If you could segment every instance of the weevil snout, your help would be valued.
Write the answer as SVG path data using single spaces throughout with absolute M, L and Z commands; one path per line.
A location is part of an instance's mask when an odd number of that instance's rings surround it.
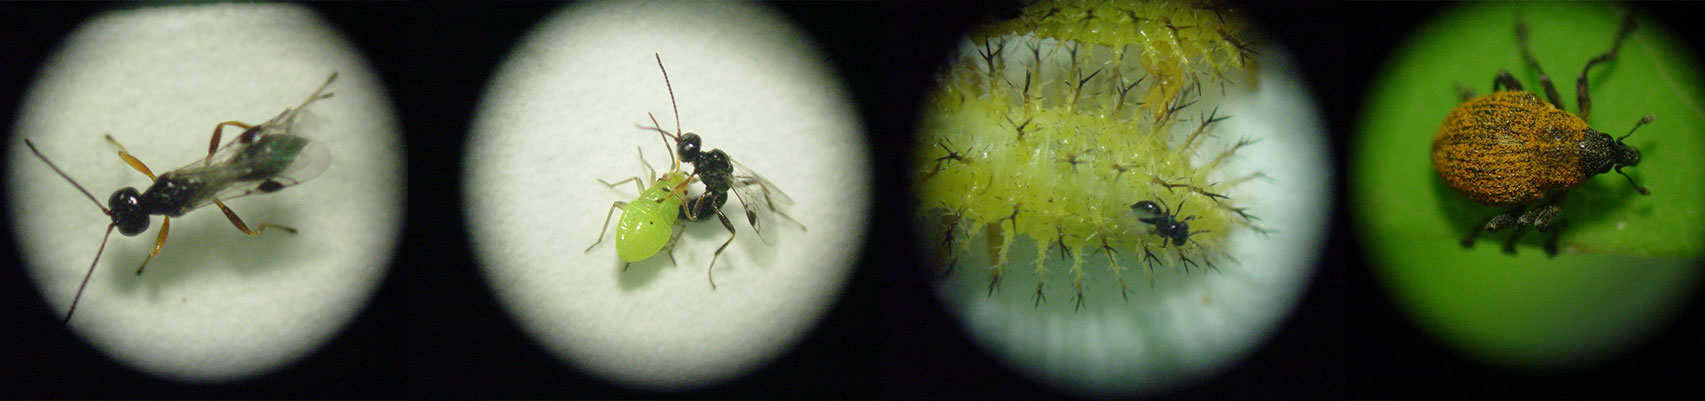
M 150 217 L 141 208 L 140 192 L 133 187 L 126 187 L 114 192 L 108 203 L 113 224 L 117 226 L 119 231 L 126 236 L 135 236 L 146 230 L 150 224 Z
M 1637 166 L 1641 159 L 1641 153 L 1638 149 L 1623 143 L 1619 141 L 1614 159 L 1614 163 L 1621 166 Z

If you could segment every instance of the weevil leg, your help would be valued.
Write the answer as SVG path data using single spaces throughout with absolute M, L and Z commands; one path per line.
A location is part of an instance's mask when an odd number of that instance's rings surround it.
M 1590 113 L 1590 98 L 1588 94 L 1588 82 L 1587 75 L 1589 70 L 1596 64 L 1608 61 L 1616 56 L 1621 44 L 1635 27 L 1634 13 L 1630 10 L 1626 12 L 1618 32 L 1609 50 L 1588 61 L 1577 80 L 1577 95 L 1579 106 L 1579 115 L 1583 120 L 1587 119 Z
M 1502 90 L 1514 90 L 1519 91 L 1524 90 L 1521 84 L 1506 70 L 1500 70 L 1497 74 L 1493 82 L 1492 91 L 1496 92 Z
M 153 248 L 150 253 L 136 271 L 136 275 L 141 275 L 149 261 L 160 252 L 168 236 L 170 223 L 170 217 L 163 217 L 162 225 Z
M 259 229 L 251 230 L 237 214 L 219 200 L 215 200 L 215 204 L 219 207 L 231 223 L 237 228 L 246 234 L 253 236 L 258 235 L 263 232 L 268 228 L 276 228 L 292 234 L 297 233 L 296 229 L 264 222 L 258 225 Z
M 1528 223 L 1540 231 L 1551 234 L 1546 243 L 1545 249 L 1548 255 L 1553 256 L 1557 253 L 1556 241 L 1564 224 L 1556 219 L 1561 210 L 1561 203 L 1565 193 L 1560 193 L 1545 203 L 1530 210 L 1522 216 L 1521 221 Z
M 1505 243 L 1502 249 L 1506 254 L 1516 254 L 1515 246 L 1518 241 L 1525 232 L 1527 227 L 1525 224 L 1517 224 L 1513 233 Z
M 146 175 L 150 180 L 154 180 L 156 177 L 144 163 L 132 155 L 118 142 L 109 133 L 104 137 L 110 144 L 118 148 L 118 156 L 129 165 L 138 171 Z
M 1476 225 L 1468 235 L 1463 238 L 1462 242 L 1462 246 L 1466 248 L 1471 247 L 1477 237 L 1482 231 L 1487 232 L 1495 232 L 1517 222 L 1517 218 L 1522 211 L 1522 207 L 1516 207 L 1493 216 L 1487 219 L 1482 224 Z
M 217 124 L 210 139 L 208 157 L 204 159 L 204 166 L 210 165 L 212 157 L 217 151 L 222 140 L 222 129 L 227 125 L 240 127 L 245 130 L 253 129 L 252 125 L 236 121 L 227 121 Z M 252 141 L 254 138 L 247 138 L 246 141 Z
M 721 245 L 713 255 L 713 259 L 707 271 L 707 276 L 714 292 L 716 288 L 713 275 L 714 267 L 720 255 L 731 243 L 737 234 L 733 225 L 721 210 L 713 204 L 712 207 L 725 229 L 730 233 L 730 237 Z
M 584 253 L 589 253 L 591 249 L 600 243 L 607 231 L 609 221 L 615 210 L 620 209 L 624 210 L 628 203 L 620 201 L 615 201 L 607 213 L 605 222 L 601 226 L 601 231 L 598 240 L 587 248 Z
M 1564 110 L 1560 97 L 1551 79 L 1540 66 L 1532 55 L 1528 45 L 1528 32 L 1525 20 L 1519 20 L 1516 32 L 1520 51 L 1527 65 L 1535 70 L 1537 74 L 1539 82 L 1546 95 L 1548 100 L 1553 106 L 1559 110 Z
M 1464 102 L 1469 100 L 1473 98 L 1475 94 L 1472 89 L 1465 85 L 1458 82 L 1458 89 L 1460 100 Z

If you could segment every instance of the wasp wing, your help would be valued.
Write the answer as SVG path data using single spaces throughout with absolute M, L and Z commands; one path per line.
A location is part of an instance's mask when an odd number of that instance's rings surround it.
M 211 204 L 214 200 L 225 201 L 250 195 L 271 193 L 309 181 L 325 171 L 330 162 L 329 151 L 319 142 L 292 135 L 267 135 L 248 143 L 240 143 L 236 140 L 222 148 L 206 161 L 200 161 L 173 172 L 181 176 L 196 175 L 208 186 L 218 188 L 211 197 L 196 199 L 191 210 Z
M 746 212 L 747 220 L 765 243 L 771 245 L 775 244 L 779 236 L 776 217 L 780 216 L 804 228 L 802 225 L 779 209 L 790 205 L 794 202 L 774 184 L 738 161 L 734 161 L 735 173 L 730 181 L 731 187 L 741 202 Z

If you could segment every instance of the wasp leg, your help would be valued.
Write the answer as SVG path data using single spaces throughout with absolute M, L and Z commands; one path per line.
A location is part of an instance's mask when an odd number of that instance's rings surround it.
M 1528 45 L 1528 32 L 1525 20 L 1518 22 L 1516 33 L 1521 53 L 1527 65 L 1534 69 L 1538 76 L 1539 83 L 1544 91 L 1547 98 L 1551 105 L 1559 110 L 1563 110 L 1563 105 L 1560 97 L 1551 79 L 1540 66 L 1532 55 Z
M 720 255 L 733 240 L 737 234 L 732 224 L 721 210 L 713 204 L 712 208 L 722 224 L 725 228 L 730 233 L 730 237 L 717 250 L 713 255 L 713 259 L 707 272 L 707 276 L 714 292 L 716 288 L 713 276 L 714 266 Z
M 118 148 L 118 155 L 130 166 L 149 177 L 151 181 L 156 178 L 155 174 L 141 161 L 133 156 L 109 134 L 104 137 L 109 143 Z
M 227 125 L 240 127 L 246 130 L 253 129 L 252 125 L 236 121 L 225 121 L 216 125 L 210 140 L 208 156 L 204 161 L 204 165 L 210 165 L 212 157 L 216 152 L 222 139 L 222 129 Z M 245 138 L 245 142 L 253 141 L 254 138 Z
M 1607 61 L 1615 57 L 1621 44 L 1635 26 L 1634 15 L 1630 10 L 1625 16 L 1617 35 L 1608 51 L 1588 61 L 1577 80 L 1577 94 L 1579 109 L 1579 115 L 1584 121 L 1589 117 L 1591 104 L 1588 92 L 1588 84 L 1587 75 L 1589 70 L 1596 64 Z
M 296 229 L 264 222 L 258 225 L 259 229 L 251 230 L 243 221 L 239 216 L 221 201 L 215 200 L 215 204 L 219 207 L 233 225 L 246 234 L 253 236 L 258 235 L 263 232 L 268 228 L 276 228 L 294 234 L 296 233 Z
M 629 204 L 626 202 L 618 201 L 613 203 L 611 207 L 607 213 L 605 222 L 601 226 L 601 230 L 600 235 L 597 241 L 586 249 L 584 253 L 589 253 L 591 249 L 600 243 L 607 232 L 608 224 L 613 213 L 617 209 L 621 209 L 625 210 L 625 206 Z
M 170 221 L 170 217 L 163 217 L 162 224 L 154 246 L 150 253 L 136 271 L 136 275 L 141 275 L 145 267 L 149 262 L 154 257 L 160 252 L 168 236 Z

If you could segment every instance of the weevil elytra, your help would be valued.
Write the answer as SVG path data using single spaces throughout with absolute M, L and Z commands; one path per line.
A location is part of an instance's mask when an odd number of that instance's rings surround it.
M 1638 150 L 1622 141 L 1655 117 L 1647 115 L 1619 139 L 1591 128 L 1586 121 L 1591 111 L 1587 75 L 1594 65 L 1612 60 L 1635 25 L 1631 11 L 1624 18 L 1609 50 L 1588 61 L 1577 80 L 1578 116 L 1566 112 L 1555 87 L 1529 51 L 1526 23 L 1518 22 L 1516 30 L 1519 47 L 1526 64 L 1536 72 L 1547 99 L 1527 90 L 1506 70 L 1500 70 L 1493 82 L 1493 93 L 1476 98 L 1465 88 L 1462 102 L 1448 113 L 1434 140 L 1431 155 L 1436 172 L 1449 187 L 1473 201 L 1488 206 L 1509 208 L 1476 227 L 1462 241 L 1463 247 L 1471 246 L 1480 231 L 1494 232 L 1513 225 L 1517 230 L 1504 245 L 1504 252 L 1514 253 L 1514 245 L 1528 225 L 1552 234 L 1544 247 L 1549 255 L 1557 254 L 1556 239 L 1563 225 L 1556 220 L 1565 194 L 1594 176 L 1614 170 L 1623 175 L 1641 195 L 1650 193 L 1622 171 L 1622 167 L 1638 165 L 1642 156 Z

